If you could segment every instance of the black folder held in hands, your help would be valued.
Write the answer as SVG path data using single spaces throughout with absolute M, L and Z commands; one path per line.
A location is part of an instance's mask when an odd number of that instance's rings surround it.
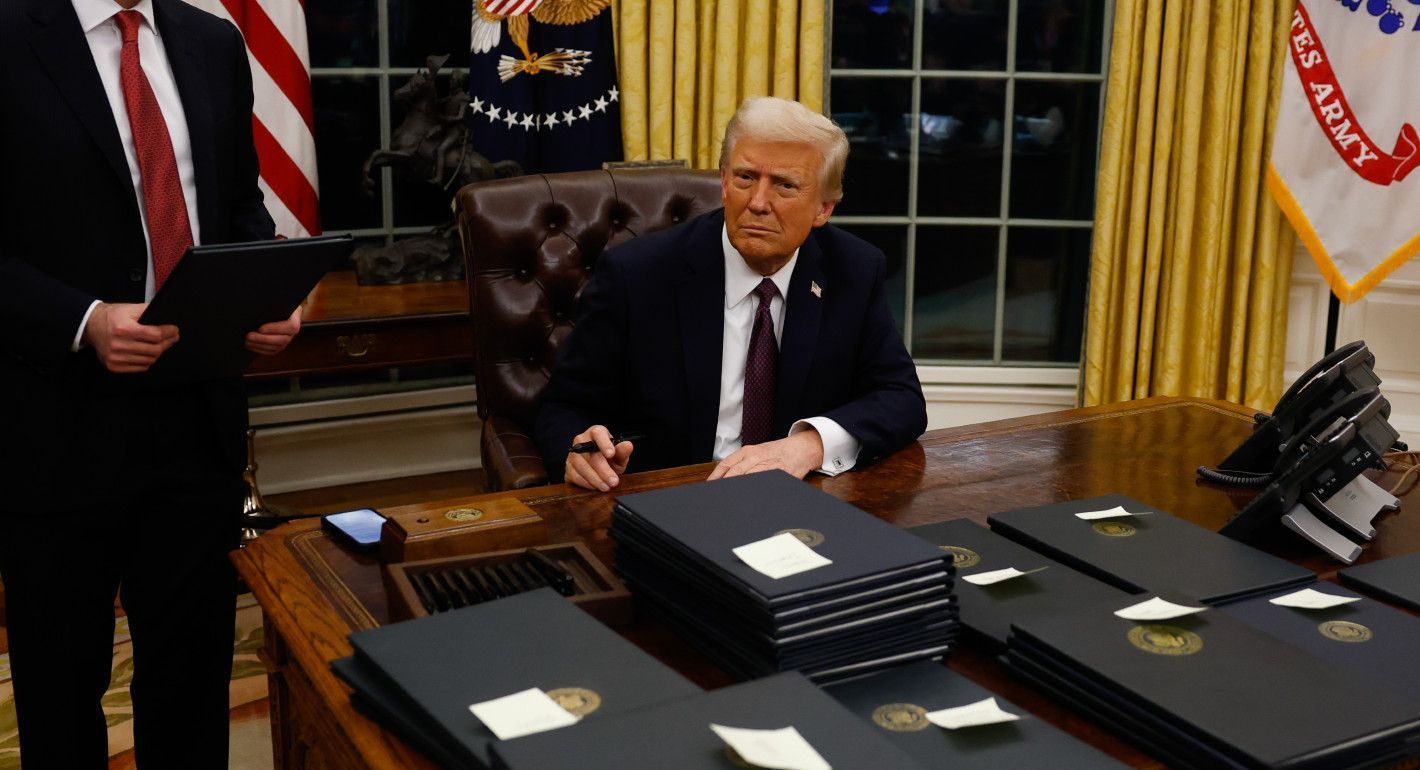
M 245 372 L 254 355 L 244 347 L 244 336 L 267 322 L 286 320 L 321 278 L 351 253 L 354 240 L 348 235 L 192 247 L 182 258 L 139 320 L 146 325 L 175 324 L 179 329 L 180 340 L 161 355 L 148 372 L 149 379 L 162 382 L 190 382 L 235 377 Z

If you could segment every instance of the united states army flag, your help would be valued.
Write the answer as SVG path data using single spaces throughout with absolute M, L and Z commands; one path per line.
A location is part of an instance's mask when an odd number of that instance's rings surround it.
M 1272 192 L 1339 300 L 1354 303 L 1420 249 L 1420 135 L 1415 127 L 1420 115 L 1420 0 L 1298 0 L 1291 24 L 1268 182 Z

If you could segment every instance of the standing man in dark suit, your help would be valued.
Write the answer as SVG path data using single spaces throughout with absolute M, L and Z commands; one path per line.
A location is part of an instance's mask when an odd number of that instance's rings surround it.
M 563 345 L 537 419 L 537 439 L 550 475 L 588 488 L 609 490 L 624 472 L 719 460 L 710 479 L 778 468 L 801 477 L 814 470 L 832 475 L 887 454 L 915 439 L 926 427 L 925 403 L 912 360 L 904 347 L 884 297 L 885 258 L 878 249 L 826 223 L 841 195 L 848 143 L 841 128 L 795 101 L 763 97 L 747 99 L 727 126 L 720 162 L 724 208 L 665 231 L 641 237 L 602 255 L 580 301 L 578 323 Z M 594 442 L 597 452 L 569 452 L 573 443 Z M 615 441 L 630 431 L 642 436 L 638 441 Z
M 180 328 L 143 326 L 137 319 L 189 245 L 271 239 L 274 226 L 262 203 L 252 132 L 252 81 L 243 40 L 234 26 L 176 0 L 6 0 L 0 6 L 0 142 L 7 170 L 0 200 L 0 317 L 7 332 L 0 344 L 0 405 L 10 459 L 0 473 L 0 569 L 24 768 L 101 768 L 107 765 L 106 723 L 99 703 L 110 681 L 115 595 L 123 602 L 133 643 L 132 697 L 137 758 L 140 768 L 218 768 L 227 764 L 227 695 L 232 653 L 235 578 L 225 555 L 237 545 L 246 403 L 239 379 L 169 387 L 149 382 L 143 373 L 180 337 Z M 282 350 L 299 328 L 300 311 L 248 335 L 247 347 L 263 354 Z

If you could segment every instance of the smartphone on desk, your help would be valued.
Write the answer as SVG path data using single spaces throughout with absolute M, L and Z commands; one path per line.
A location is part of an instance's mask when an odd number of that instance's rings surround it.
M 366 508 L 322 516 L 323 529 L 344 540 L 359 550 L 369 550 L 378 545 L 385 516 L 374 509 Z

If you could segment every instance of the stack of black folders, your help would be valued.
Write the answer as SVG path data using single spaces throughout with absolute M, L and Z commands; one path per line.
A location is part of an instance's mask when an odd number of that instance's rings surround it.
M 616 567 L 641 607 L 651 610 L 724 669 L 743 680 L 796 669 L 818 683 L 828 683 L 918 659 L 939 658 L 947 653 L 958 629 L 951 561 L 939 548 L 782 472 L 773 471 L 619 497 L 609 533 L 617 542 Z M 748 565 L 734 549 L 786 533 L 775 542 L 798 539 L 810 559 L 827 558 L 831 563 L 777 579 Z
M 1141 599 L 1136 595 L 1123 602 L 1064 609 L 1057 615 L 1032 617 L 1016 622 L 1004 662 L 1019 676 L 1173 766 L 1185 768 L 1358 768 L 1395 763 L 1420 752 L 1420 693 L 1413 684 L 1394 688 L 1378 681 L 1365 653 L 1347 652 L 1333 645 L 1330 656 L 1319 656 L 1306 649 L 1321 626 L 1312 618 L 1258 599 L 1168 619 L 1137 621 L 1116 617 L 1115 612 Z M 1338 618 L 1360 612 L 1377 625 L 1376 635 L 1405 630 L 1396 615 L 1378 606 L 1341 611 Z M 1176 604 L 1199 606 L 1189 597 L 1165 593 L 1160 597 Z M 1334 640 L 1335 645 L 1356 644 L 1357 628 L 1338 631 L 1353 641 Z M 1391 665 L 1409 668 L 1396 655 L 1386 653 Z M 1343 657 L 1350 657 L 1356 665 L 1342 665 Z M 1414 647 L 1412 637 L 1401 646 Z
M 925 766 L 968 770 L 1096 770 L 1125 766 L 937 663 L 919 662 L 829 687 L 826 691 L 864 721 L 875 726 L 889 741 Z M 1017 716 L 1018 720 L 948 730 L 934 724 L 925 716 L 931 712 L 973 704 L 995 696 L 1000 709 Z
M 334 672 L 354 688 L 352 705 L 442 766 L 454 770 L 487 768 L 489 744 L 498 742 L 493 732 L 468 707 L 537 687 L 570 712 L 586 719 L 562 730 L 578 730 L 602 717 L 698 694 L 701 689 L 645 653 L 551 589 L 543 589 L 352 634 L 350 640 L 356 655 L 331 662 Z
M 735 685 L 669 704 L 587 722 L 573 730 L 557 730 L 493 745 L 493 767 L 499 770 L 543 770 L 547 768 L 577 768 L 581 770 L 702 770 L 765 766 L 748 763 L 711 729 L 711 725 L 754 730 L 782 730 L 792 727 L 822 762 L 798 764 L 792 766 L 842 769 L 903 770 L 922 767 L 883 736 L 796 673 L 785 673 L 756 681 Z

